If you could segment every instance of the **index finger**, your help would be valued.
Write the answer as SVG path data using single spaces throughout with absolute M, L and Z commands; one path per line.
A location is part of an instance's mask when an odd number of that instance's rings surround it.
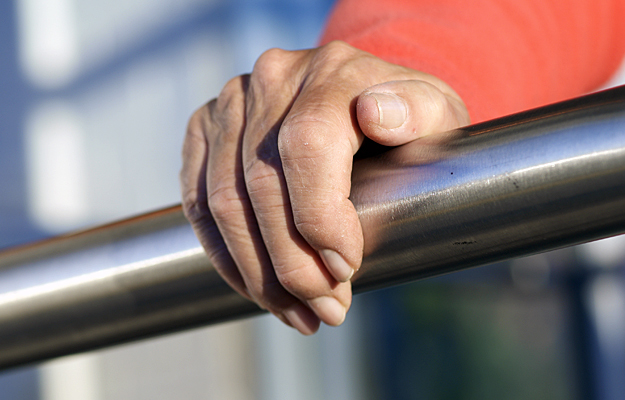
M 318 252 L 329 272 L 340 282 L 348 281 L 360 265 L 363 251 L 363 232 L 355 209 L 349 198 L 350 194 L 353 157 L 364 139 L 355 119 L 355 100 L 363 88 L 355 86 L 347 90 L 338 90 L 326 81 L 322 83 L 311 83 L 305 85 L 282 124 L 279 134 L 278 142 L 283 171 L 288 188 L 288 193 L 296 228 L 309 245 Z

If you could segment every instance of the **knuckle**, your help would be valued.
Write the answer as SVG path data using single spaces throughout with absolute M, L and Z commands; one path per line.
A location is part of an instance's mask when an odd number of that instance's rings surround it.
M 442 109 L 442 106 L 446 104 L 446 97 L 440 89 L 434 85 L 428 82 L 424 81 L 418 81 L 418 83 L 421 87 L 421 89 L 424 94 L 428 99 L 431 104 L 435 105 L 438 109 Z
M 231 94 L 236 94 L 242 92 L 245 87 L 246 83 L 247 75 L 239 75 L 228 80 L 222 89 L 221 95 L 222 94 L 226 95 Z
M 212 104 L 217 100 L 213 99 L 208 103 L 196 110 L 189 119 L 187 126 L 186 132 L 185 141 L 189 141 L 194 142 L 198 140 L 204 140 L 204 131 L 206 130 L 209 119 L 209 111 Z
M 240 213 L 242 210 L 241 201 L 235 188 L 229 187 L 221 187 L 211 192 L 208 197 L 208 206 L 214 219 L 220 221 L 226 220 L 231 215 L 234 213 Z
M 250 196 L 253 196 L 263 192 L 266 188 L 271 187 L 271 185 L 275 179 L 276 175 L 276 168 L 272 167 L 266 161 L 255 159 L 247 164 L 245 170 L 245 177 L 247 190 Z
M 294 210 L 293 214 L 294 222 L 296 229 L 309 244 L 315 246 L 320 239 L 326 236 L 325 227 L 327 227 L 328 223 L 332 224 L 333 220 L 322 210 L 318 208 L 312 209 L 305 209 L 305 213 L 300 210 Z
M 182 207 L 185 217 L 194 225 L 200 223 L 210 215 L 208 206 L 205 200 L 205 196 L 201 195 L 196 188 L 189 188 L 182 193 Z
M 191 116 L 188 122 L 187 127 L 187 131 L 193 131 L 198 129 L 198 127 L 201 127 L 205 117 L 204 118 L 206 111 L 207 105 L 203 105 L 203 106 L 196 110 L 194 112 Z
M 340 132 L 340 129 L 336 129 L 328 122 L 328 118 L 320 118 L 309 112 L 306 116 L 300 115 L 294 118 L 289 118 L 282 123 L 278 137 L 278 148 L 280 156 L 284 160 L 289 160 L 303 158 L 315 158 L 323 155 L 331 148 L 337 139 L 321 133 L 331 131 Z
M 344 82 L 349 82 L 353 81 L 354 77 L 362 74 L 362 61 L 366 59 L 370 63 L 377 59 L 371 55 L 355 48 L 344 42 L 340 41 L 333 41 L 319 48 L 313 59 L 313 63 L 316 75 L 319 77 L 321 82 L 331 80 L 335 85 Z
M 441 93 L 436 97 L 436 100 L 434 102 L 434 110 L 435 108 L 434 117 L 432 123 L 438 130 L 445 129 L 449 124 L 451 120 L 455 121 L 456 117 L 452 107 L 446 96 Z
M 344 57 L 358 52 L 358 50 L 347 43 L 343 41 L 338 40 L 334 40 L 326 44 L 320 48 L 320 54 L 333 57 Z
M 418 81 L 416 91 L 420 93 L 419 97 L 424 100 L 418 102 L 423 109 L 424 114 L 420 119 L 427 122 L 425 131 L 428 131 L 444 125 L 445 120 L 449 117 L 450 109 L 450 104 L 447 98 L 436 86 L 424 81 Z
M 249 77 L 246 75 L 242 75 L 231 79 L 225 84 L 217 100 L 215 111 L 220 114 L 234 107 L 234 105 L 243 104 L 248 84 Z
M 248 86 L 248 76 L 238 76 L 228 81 L 217 98 L 208 104 L 208 119 L 214 123 L 217 130 L 222 130 L 233 124 L 234 121 L 237 127 L 243 119 L 243 114 L 245 107 L 245 98 Z
M 254 66 L 251 78 L 251 84 L 255 86 L 267 82 L 272 82 L 284 80 L 284 74 L 283 72 L 289 60 L 289 53 L 291 52 L 277 48 L 273 48 L 264 52 L 257 60 Z
M 306 208 L 297 207 L 293 209 L 293 218 L 294 224 L 297 230 L 307 243 L 314 248 L 319 249 L 335 245 L 340 241 L 344 240 L 344 233 L 341 227 L 337 225 L 337 218 L 341 216 L 340 208 L 335 205 L 342 203 L 339 198 L 331 197 L 317 202 L 314 207 L 307 206 Z
M 429 95 L 432 103 L 435 108 L 439 114 L 443 114 L 449 107 L 449 103 L 446 96 L 439 90 L 435 87 L 429 86 Z
M 431 120 L 431 125 L 440 126 L 447 114 L 448 108 L 448 104 L 444 96 L 434 95 L 429 97 L 429 105 L 428 109 Z
M 255 64 L 254 70 L 259 69 L 266 67 L 272 67 L 277 64 L 281 64 L 285 58 L 290 52 L 279 48 L 272 48 L 267 50 L 260 55 Z

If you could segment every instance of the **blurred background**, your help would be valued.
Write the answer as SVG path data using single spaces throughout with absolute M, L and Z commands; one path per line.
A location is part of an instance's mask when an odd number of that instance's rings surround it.
M 625 240 L 616 238 L 358 296 L 345 324 L 339 328 L 322 328 L 318 335 L 305 339 L 267 316 L 195 330 L 55 360 L 43 364 L 0 372 L 0 400 L 346 399 L 622 399 L 625 394 Z M 0 3 L 0 248 L 179 203 L 178 185 L 179 155 L 187 118 L 195 109 L 214 96 L 231 76 L 250 71 L 257 56 L 271 47 L 294 49 L 315 46 L 332 0 L 7 0 Z M 617 76 L 611 84 L 624 81 Z

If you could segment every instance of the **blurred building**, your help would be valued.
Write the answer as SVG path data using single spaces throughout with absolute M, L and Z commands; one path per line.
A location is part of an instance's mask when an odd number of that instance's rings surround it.
M 346 323 L 340 328 L 324 328 L 312 338 L 304 338 L 268 317 L 194 330 L 0 373 L 0 400 L 319 399 L 621 399 L 625 392 L 625 299 L 623 238 L 610 240 L 479 269 L 357 297 Z M 0 240 L 0 248 L 178 203 L 179 155 L 187 119 L 195 108 L 217 95 L 229 77 L 250 71 L 258 55 L 272 47 L 294 49 L 314 46 L 332 2 L 328 0 L 17 0 L 0 2 Z

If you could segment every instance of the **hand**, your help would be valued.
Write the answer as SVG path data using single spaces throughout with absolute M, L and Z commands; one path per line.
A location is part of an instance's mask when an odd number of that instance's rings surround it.
M 363 249 L 363 234 L 355 209 L 349 199 L 353 157 L 366 137 L 383 145 L 400 145 L 419 137 L 469 124 L 469 117 L 462 100 L 448 85 L 431 75 L 389 63 L 341 42 L 333 42 L 315 49 L 298 51 L 268 50 L 258 59 L 251 74 L 237 77 L 227 83 L 219 96 L 198 110 L 190 120 L 184 145 L 181 181 L 184 211 L 216 269 L 237 292 L 271 312 L 287 324 L 306 334 L 315 333 L 321 321 L 329 325 L 341 325 L 351 302 L 351 277 L 361 264 Z

